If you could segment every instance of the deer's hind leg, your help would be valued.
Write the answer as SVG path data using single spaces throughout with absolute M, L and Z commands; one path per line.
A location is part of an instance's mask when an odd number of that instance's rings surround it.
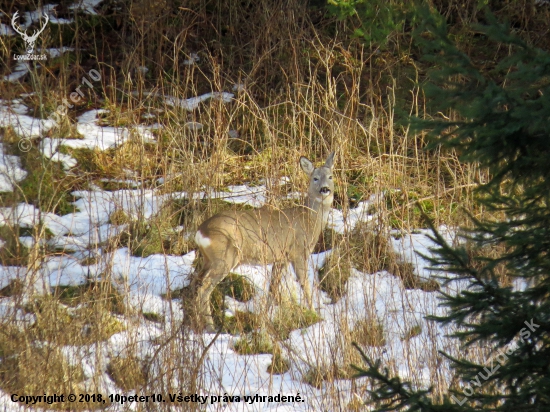
M 201 249 L 204 259 L 204 264 L 200 280 L 200 284 L 197 289 L 197 299 L 196 301 L 197 309 L 201 315 L 203 323 L 207 330 L 211 332 L 215 330 L 213 318 L 211 312 L 210 298 L 211 294 L 215 288 L 223 279 L 238 263 L 238 251 L 229 241 L 224 241 L 218 243 L 213 241 L 209 248 Z

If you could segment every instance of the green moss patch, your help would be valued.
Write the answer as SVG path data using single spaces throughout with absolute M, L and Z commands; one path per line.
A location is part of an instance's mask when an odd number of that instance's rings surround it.
M 182 255 L 189 252 L 193 245 L 191 240 L 187 238 L 180 232 L 178 228 L 180 221 L 179 211 L 175 202 L 167 201 L 158 213 L 147 220 L 130 218 L 123 210 L 115 210 L 110 217 L 110 223 L 120 225 L 126 224 L 128 226 L 117 237 L 110 240 L 109 248 L 128 247 L 134 256 L 146 257 L 155 254 L 163 254 Z
M 42 156 L 38 148 L 33 146 L 29 152 L 22 152 L 18 149 L 14 149 L 21 160 L 22 168 L 27 171 L 27 175 L 25 179 L 19 183 L 18 187 L 12 192 L 4 193 L 0 193 L 0 203 L 6 206 L 15 205 L 22 202 L 32 204 L 39 208 L 43 212 L 51 212 L 60 215 L 64 215 L 76 212 L 77 208 L 72 203 L 73 199 L 70 193 L 77 186 L 78 177 L 66 174 L 62 166 L 59 162 L 55 162 Z
M 111 314 L 112 304 L 108 295 L 97 289 L 88 290 L 84 293 L 77 287 L 67 287 L 60 290 L 56 289 L 57 296 L 46 295 L 38 297 L 25 305 L 24 310 L 35 315 L 36 320 L 29 330 L 29 338 L 37 340 L 46 341 L 62 345 L 84 345 L 109 339 L 112 335 L 125 330 L 124 324 L 115 316 Z M 74 308 L 66 306 L 62 301 L 78 306 Z M 62 300 L 58 295 L 64 294 Z
M 223 312 L 221 307 L 212 307 L 212 314 L 216 328 L 221 330 L 224 333 L 228 333 L 234 335 L 251 332 L 260 327 L 261 323 L 261 316 L 250 312 L 236 311 L 234 316 L 228 316 Z
M 229 296 L 241 302 L 248 302 L 253 298 L 255 294 L 255 290 L 254 286 L 246 277 L 233 273 L 229 273 L 218 285 L 216 289 L 224 295 Z
M 146 320 L 157 323 L 162 323 L 164 320 L 164 318 L 160 315 L 158 313 L 152 312 L 142 312 L 142 315 Z
M 0 227 L 0 238 L 4 243 L 2 247 L 0 247 L 0 263 L 5 266 L 25 266 L 28 264 L 29 252 L 28 248 L 21 243 L 19 237 L 19 227 L 12 227 L 5 225 Z
M 89 281 L 80 285 L 58 286 L 53 289 L 54 297 L 58 298 L 60 303 L 74 307 L 81 304 L 97 305 L 101 305 L 103 309 L 115 314 L 123 314 L 125 311 L 124 298 L 112 284 L 108 281 Z
M 212 293 L 210 298 L 212 315 L 216 326 L 226 332 L 231 333 L 237 333 L 254 329 L 259 322 L 254 314 L 242 312 L 237 312 L 235 317 L 229 317 L 224 315 L 224 300 L 225 295 L 242 302 L 247 302 L 255 295 L 255 287 L 244 277 L 238 274 L 230 273 L 216 287 Z
M 132 222 L 132 220 L 123 210 L 119 209 L 116 210 L 110 214 L 109 219 L 109 223 L 115 225 L 119 225 L 128 224 Z
M 272 321 L 272 326 L 274 334 L 279 340 L 286 340 L 293 330 L 305 328 L 321 321 L 323 319 L 314 311 L 302 308 L 298 305 L 292 305 L 291 307 L 285 306 L 280 306 L 275 315 Z
M 271 337 L 264 331 L 255 331 L 244 335 L 240 338 L 234 343 L 234 350 L 238 353 L 242 355 L 261 354 L 269 354 L 273 353 L 274 349 L 274 343 Z

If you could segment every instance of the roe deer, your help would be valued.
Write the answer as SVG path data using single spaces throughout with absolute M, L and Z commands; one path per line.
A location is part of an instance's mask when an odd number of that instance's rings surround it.
M 263 264 L 274 263 L 270 291 L 279 281 L 279 272 L 287 267 L 291 263 L 304 293 L 308 307 L 314 310 L 307 270 L 307 260 L 326 225 L 333 200 L 334 186 L 332 172 L 334 157 L 334 151 L 328 157 L 323 167 L 315 168 L 312 162 L 304 157 L 299 158 L 301 167 L 310 178 L 309 188 L 305 205 L 280 210 L 264 207 L 254 210 L 222 212 L 211 217 L 202 223 L 196 232 L 195 239 L 204 260 L 202 269 L 193 281 L 195 285 L 196 294 L 195 310 L 201 311 L 202 317 L 200 324 L 205 326 L 210 331 L 214 330 L 210 306 L 210 295 L 219 282 L 233 269 L 240 264 L 253 263 Z

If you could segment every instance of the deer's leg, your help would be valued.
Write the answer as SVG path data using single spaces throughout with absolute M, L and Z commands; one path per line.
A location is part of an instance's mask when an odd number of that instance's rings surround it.
M 205 306 L 200 302 L 205 299 L 199 295 L 203 281 L 203 279 L 208 278 L 210 270 L 210 263 L 202 251 L 201 253 L 203 260 L 201 267 L 197 268 L 190 282 L 188 300 L 184 296 L 183 305 L 186 316 L 191 323 L 193 329 L 198 332 L 202 330 L 203 326 L 203 316 L 205 316 Z
M 315 311 L 313 304 L 312 295 L 310 286 L 307 274 L 307 258 L 301 257 L 301 258 L 292 259 L 291 263 L 295 271 L 298 280 L 303 290 L 307 305 L 311 310 Z
M 273 302 L 280 303 L 281 282 L 285 269 L 286 271 L 287 262 L 275 262 L 273 265 L 269 288 L 269 297 L 268 301 Z
M 214 324 L 211 312 L 210 301 L 210 295 L 215 288 L 223 279 L 237 264 L 237 251 L 232 245 L 226 245 L 226 248 L 213 248 L 203 251 L 208 259 L 208 266 L 201 280 L 201 284 L 198 288 L 197 295 L 197 303 L 198 309 L 202 315 L 205 327 L 209 331 L 214 331 Z

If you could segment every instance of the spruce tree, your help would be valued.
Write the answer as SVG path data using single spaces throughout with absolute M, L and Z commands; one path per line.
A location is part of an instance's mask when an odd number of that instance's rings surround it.
M 469 285 L 456 294 L 441 294 L 441 304 L 448 308 L 445 316 L 430 318 L 436 322 L 455 325 L 456 331 L 450 338 L 459 339 L 463 348 L 480 344 L 492 350 L 492 362 L 480 364 L 464 355 L 457 358 L 446 355 L 462 383 L 437 402 L 431 396 L 431 388 L 421 390 L 397 377 L 361 352 L 366 365 L 357 368 L 358 375 L 373 378 L 372 401 L 378 410 L 437 411 L 550 411 L 550 62 L 550 53 L 526 43 L 488 13 L 485 24 L 475 27 L 476 32 L 506 51 L 491 70 L 482 69 L 450 40 L 444 19 L 425 12 L 416 37 L 432 67 L 425 90 L 428 99 L 436 111 L 454 110 L 460 120 L 412 120 L 416 130 L 428 130 L 432 146 L 455 149 L 463 162 L 475 162 L 489 171 L 490 178 L 476 189 L 478 199 L 490 213 L 480 220 L 470 216 L 471 224 L 460 232 L 463 241 L 453 248 L 432 227 L 435 257 L 428 257 L 433 269 L 444 274 L 443 282 L 450 283 L 466 279 Z M 500 251 L 497 257 L 484 257 L 478 252 L 488 248 Z

